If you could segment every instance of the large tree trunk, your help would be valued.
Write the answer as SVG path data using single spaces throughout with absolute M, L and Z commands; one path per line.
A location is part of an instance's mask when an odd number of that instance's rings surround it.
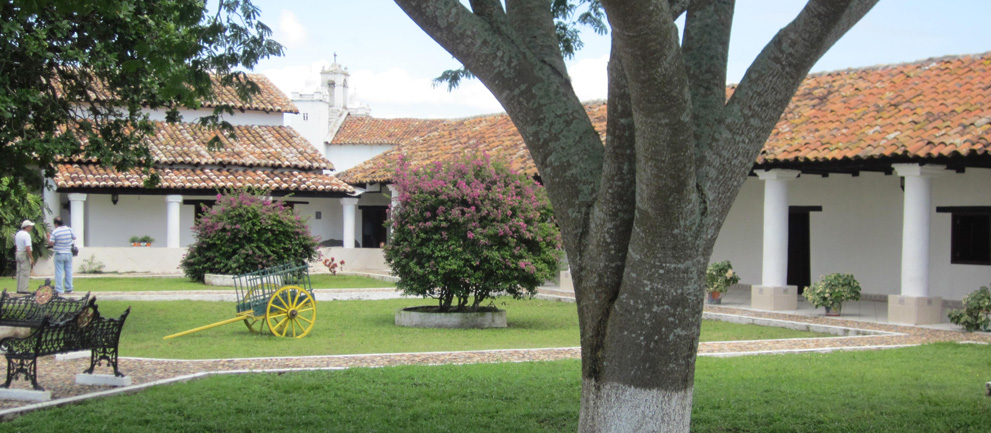
M 811 0 L 805 9 L 767 45 L 728 102 L 724 80 L 734 0 L 601 0 L 612 28 L 613 46 L 609 67 L 608 127 L 603 144 L 572 89 L 557 44 L 549 0 L 498 0 L 470 0 L 470 10 L 458 0 L 395 0 L 413 20 L 483 82 L 504 107 L 524 139 L 547 188 L 572 268 L 581 331 L 582 365 L 581 431 L 689 431 L 695 365 L 702 310 L 704 272 L 718 231 L 763 144 L 800 83 L 818 58 L 878 0 Z M 683 47 L 679 45 L 674 19 L 687 12 Z

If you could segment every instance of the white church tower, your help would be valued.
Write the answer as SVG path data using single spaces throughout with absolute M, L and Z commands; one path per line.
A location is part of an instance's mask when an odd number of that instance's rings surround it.
M 334 63 L 320 71 L 315 83 L 312 77 L 303 84 L 304 92 L 311 93 L 292 92 L 292 101 L 299 109 L 299 114 L 285 114 L 285 123 L 293 128 L 333 162 L 328 151 L 328 145 L 348 115 L 367 116 L 370 110 L 363 106 L 353 108 L 349 107 L 350 90 L 349 85 L 350 73 L 338 63 L 334 54 Z

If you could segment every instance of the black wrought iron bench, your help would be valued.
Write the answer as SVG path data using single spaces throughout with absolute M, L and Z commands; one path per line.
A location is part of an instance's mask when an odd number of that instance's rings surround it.
M 8 293 L 5 288 L 0 295 L 0 326 L 32 327 L 39 327 L 45 317 L 49 317 L 53 323 L 61 322 L 75 315 L 81 309 L 90 303 L 91 297 L 90 293 L 79 299 L 72 299 L 58 296 L 47 282 L 33 294 L 17 295 Z
M 105 361 L 112 367 L 116 377 L 125 377 L 118 369 L 118 351 L 120 334 L 125 321 L 130 311 L 130 307 L 118 318 L 103 318 L 100 314 L 93 298 L 71 318 L 56 323 L 46 317 L 32 334 L 26 337 L 7 337 L 0 340 L 0 350 L 3 350 L 7 361 L 6 380 L 0 387 L 8 388 L 14 379 L 18 379 L 22 375 L 30 382 L 35 390 L 43 391 L 37 380 L 37 359 L 42 356 L 86 350 L 91 350 L 90 365 L 83 373 L 92 374 L 96 366 Z

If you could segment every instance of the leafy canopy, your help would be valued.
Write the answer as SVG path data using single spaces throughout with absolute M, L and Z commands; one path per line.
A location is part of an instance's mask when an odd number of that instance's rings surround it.
M 282 54 L 282 47 L 270 38 L 271 30 L 257 19 L 260 11 L 247 0 L 220 0 L 215 12 L 209 15 L 203 0 L 6 0 L 0 3 L 0 144 L 0 177 L 36 178 L 38 168 L 53 177 L 57 161 L 75 158 L 94 158 L 121 171 L 136 166 L 149 170 L 152 156 L 140 139 L 153 128 L 142 108 L 165 111 L 168 121 L 180 121 L 179 108 L 200 108 L 213 96 L 212 72 L 223 85 L 232 86 L 245 101 L 259 89 L 237 68 L 252 68 L 260 59 Z M 201 124 L 233 131 L 222 115 L 234 113 L 230 106 L 215 106 L 212 115 L 200 119 Z
M 537 286 L 553 276 L 558 268 L 559 231 L 554 223 L 549 202 L 541 186 L 526 176 L 514 172 L 502 163 L 492 161 L 486 156 L 476 158 L 465 156 L 459 160 L 414 168 L 405 160 L 400 161 L 394 181 L 399 190 L 398 207 L 391 212 L 392 239 L 385 251 L 386 260 L 400 280 L 396 285 L 407 294 L 437 298 L 442 309 L 450 309 L 456 298 L 458 308 L 476 308 L 486 299 L 501 293 L 520 298 L 534 295 Z

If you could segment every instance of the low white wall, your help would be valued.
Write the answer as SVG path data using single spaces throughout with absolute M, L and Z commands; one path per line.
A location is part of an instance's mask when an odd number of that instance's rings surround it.
M 358 272 L 362 271 L 367 272 L 383 273 L 390 274 L 391 270 L 384 260 L 384 250 L 379 248 L 358 248 L 348 249 L 340 247 L 330 247 L 326 248 L 320 248 L 319 251 L 324 259 L 334 258 L 336 261 L 345 260 L 344 270 Z M 320 262 L 311 264 L 311 272 L 323 273 L 328 272 L 327 268 Z
M 178 264 L 186 252 L 186 248 L 127 247 L 88 247 L 80 249 L 80 254 L 73 261 L 73 268 L 74 274 L 79 274 L 83 262 L 92 259 L 104 265 L 103 273 L 128 273 L 183 274 Z M 51 258 L 44 258 L 32 270 L 32 276 L 52 276 L 54 272 L 54 266 Z

